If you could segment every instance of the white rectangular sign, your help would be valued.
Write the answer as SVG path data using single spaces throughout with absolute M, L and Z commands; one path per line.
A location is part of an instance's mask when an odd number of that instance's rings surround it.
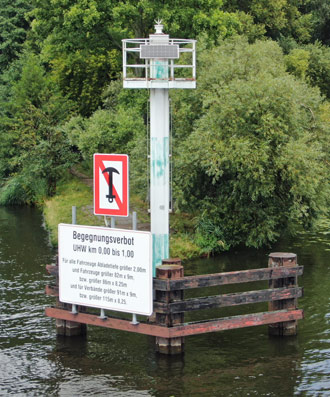
M 152 281 L 152 261 L 151 232 L 146 232 L 66 224 L 59 224 L 58 228 L 59 244 L 59 298 L 61 302 L 145 315 L 151 315 L 153 310 Z

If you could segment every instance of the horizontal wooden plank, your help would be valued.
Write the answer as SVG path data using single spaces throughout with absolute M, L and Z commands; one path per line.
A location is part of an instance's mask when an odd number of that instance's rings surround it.
M 97 315 L 86 313 L 79 313 L 75 315 L 66 310 L 50 307 L 45 309 L 45 314 L 49 317 L 70 321 L 91 325 L 100 326 L 125 331 L 166 338 L 182 337 L 187 336 L 211 332 L 254 326 L 290 321 L 303 319 L 303 311 L 299 309 L 293 310 L 283 310 L 228 317 L 224 318 L 201 322 L 193 323 L 188 323 L 169 328 L 162 326 L 141 322 L 137 325 L 133 325 L 129 320 L 125 320 L 113 318 L 100 319 Z
M 46 285 L 45 290 L 46 295 L 58 297 L 59 295 L 59 288 L 57 286 L 53 285 Z
M 154 311 L 160 313 L 176 313 L 223 307 L 234 306 L 246 304 L 251 304 L 263 302 L 267 302 L 288 299 L 297 298 L 302 297 L 303 289 L 299 287 L 293 288 L 278 288 L 244 292 L 225 294 L 214 296 L 189 299 L 181 301 L 177 301 L 170 303 L 154 302 Z
M 303 310 L 299 309 L 294 310 L 282 310 L 271 312 L 266 312 L 223 318 L 213 320 L 204 322 L 190 323 L 168 328 L 169 332 L 170 338 L 179 337 L 183 337 L 200 334 L 227 330 L 247 327 L 272 324 L 282 322 L 298 320 L 303 318 Z
M 131 324 L 130 320 L 119 319 L 111 317 L 104 319 L 99 318 L 97 315 L 86 313 L 79 313 L 75 315 L 70 312 L 66 310 L 61 309 L 52 307 L 47 307 L 45 311 L 46 316 L 54 318 L 86 324 L 105 327 L 120 330 L 148 335 L 168 338 L 169 336 L 168 328 L 163 326 L 141 322 L 136 325 Z
M 268 280 L 291 277 L 299 276 L 303 274 L 303 266 L 294 266 L 292 267 L 264 268 L 230 272 L 192 276 L 188 276 L 172 280 L 170 279 L 166 280 L 154 279 L 154 287 L 156 290 L 167 291 L 185 289 L 208 287 L 213 286 L 233 284 Z
M 270 268 L 254 269 L 239 271 L 193 276 L 189 276 L 173 280 L 161 280 L 154 277 L 153 284 L 154 288 L 158 290 L 167 291 L 181 289 L 200 288 L 204 287 L 248 282 L 268 280 L 289 277 L 299 276 L 303 274 L 303 266 L 295 266 L 293 267 L 286 267 Z M 46 269 L 50 275 L 58 276 L 58 265 L 46 265 Z

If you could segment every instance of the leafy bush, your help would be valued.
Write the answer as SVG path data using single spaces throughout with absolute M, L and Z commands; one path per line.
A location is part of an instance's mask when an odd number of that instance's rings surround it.
M 199 112 L 200 117 L 191 122 L 192 133 L 184 138 L 176 153 L 176 190 L 177 204 L 181 209 L 200 212 L 199 240 L 206 250 L 223 249 L 243 243 L 249 246 L 259 247 L 275 240 L 287 229 L 293 231 L 297 222 L 310 227 L 316 218 L 326 210 L 329 203 L 329 166 L 326 159 L 329 136 L 321 117 L 322 101 L 318 91 L 299 81 L 285 71 L 285 65 L 280 47 L 275 42 L 260 42 L 250 45 L 243 39 L 226 42 L 202 56 L 198 89 L 192 96 L 191 103 L 198 97 L 201 104 Z M 222 248 L 215 243 L 220 240 Z
M 39 203 L 43 200 L 47 193 L 47 185 L 45 179 L 34 178 L 27 175 L 20 174 L 10 178 L 0 189 L 0 205 L 8 206 L 23 205 L 27 204 L 32 205 Z
M 51 81 L 46 77 L 45 71 L 37 56 L 27 51 L 20 58 L 21 70 L 17 81 L 13 82 L 7 94 L 10 100 L 4 104 L 3 114 L 0 120 L 0 136 L 1 140 L 0 159 L 0 172 L 4 178 L 13 178 L 4 186 L 2 202 L 15 203 L 33 203 L 39 201 L 42 195 L 51 195 L 55 193 L 57 180 L 62 176 L 63 171 L 72 166 L 78 157 L 72 151 L 66 136 L 59 127 L 67 118 L 72 108 L 72 103 L 60 95 L 52 85 Z
M 22 205 L 26 203 L 28 198 L 20 179 L 20 178 L 15 177 L 17 178 L 12 178 L 5 183 L 2 187 L 0 191 L 0 205 Z
M 196 231 L 195 241 L 201 249 L 201 253 L 209 255 L 211 254 L 215 254 L 221 251 L 228 250 L 230 247 L 230 245 L 224 241 L 224 234 L 221 228 L 217 222 L 206 217 L 205 215 L 200 216 Z

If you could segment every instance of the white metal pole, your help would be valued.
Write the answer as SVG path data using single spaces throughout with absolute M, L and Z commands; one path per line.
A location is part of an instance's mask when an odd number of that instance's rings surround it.
M 151 221 L 151 229 L 153 244 L 153 271 L 154 277 L 156 272 L 156 266 L 161 265 L 163 259 L 169 258 L 169 93 L 168 89 L 151 89 L 150 92 L 150 199 Z
M 132 214 L 132 230 L 137 230 L 137 212 L 134 211 Z M 139 321 L 138 321 L 135 313 L 132 313 L 132 319 L 131 324 L 134 325 L 138 325 L 139 323 Z
M 77 210 L 76 206 L 72 206 L 72 224 L 77 224 Z M 74 314 L 78 314 L 77 305 L 73 304 L 72 303 L 72 308 L 71 313 Z

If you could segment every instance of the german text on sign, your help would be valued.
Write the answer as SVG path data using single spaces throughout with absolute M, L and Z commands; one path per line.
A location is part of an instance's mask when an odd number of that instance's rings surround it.
M 59 296 L 61 302 L 145 315 L 150 316 L 153 310 L 152 287 L 151 235 L 151 233 L 147 232 L 64 224 L 59 224 Z

